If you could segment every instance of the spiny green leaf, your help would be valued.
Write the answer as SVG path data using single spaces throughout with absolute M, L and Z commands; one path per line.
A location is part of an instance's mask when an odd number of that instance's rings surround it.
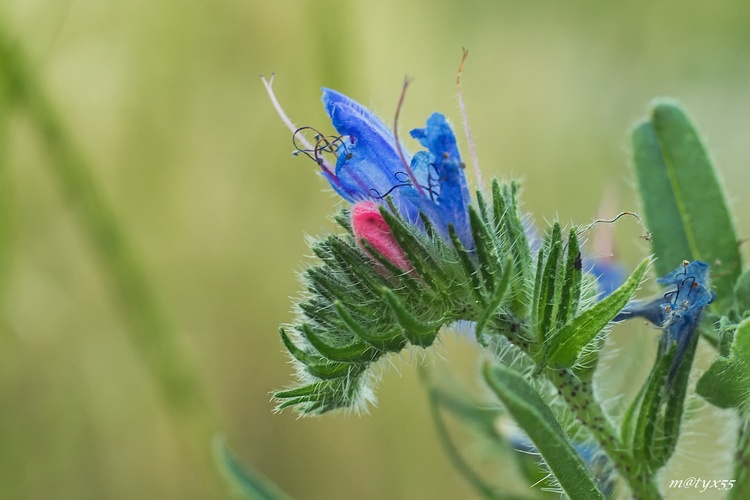
M 398 352 L 405 346 L 406 340 L 399 332 L 386 332 L 380 335 L 369 330 L 360 322 L 353 318 L 341 302 L 337 301 L 333 305 L 339 317 L 342 321 L 350 330 L 353 334 L 374 347 L 381 350 L 391 352 Z
M 659 421 L 659 438 L 653 443 L 652 452 L 654 469 L 658 469 L 664 466 L 674 453 L 681 429 L 681 422 L 684 412 L 684 405 L 689 383 L 690 373 L 692 367 L 698 341 L 700 335 L 694 335 L 681 360 L 679 366 L 666 387 L 667 391 L 663 416 Z
M 484 289 L 491 293 L 495 287 L 495 274 L 498 269 L 498 259 L 497 248 L 487 228 L 486 224 L 481 218 L 474 208 L 469 206 L 469 215 L 473 238 L 476 248 L 476 254 L 478 265 L 484 284 Z
M 339 408 L 352 406 L 357 400 L 363 385 L 363 370 L 349 377 L 318 381 L 301 387 L 275 392 L 273 397 L 280 402 L 275 409 L 280 410 L 289 407 L 296 407 L 301 414 L 319 414 Z M 367 365 L 353 365 L 365 367 Z
M 532 306 L 532 295 L 534 291 L 527 284 L 527 274 L 531 271 L 533 259 L 523 223 L 519 216 L 516 195 L 518 187 L 514 181 L 510 186 L 506 185 L 501 186 L 495 178 L 492 185 L 493 201 L 493 212 L 497 241 L 506 242 L 508 248 L 502 249 L 511 253 L 514 259 L 514 269 L 519 277 L 511 283 L 511 290 L 509 307 L 515 316 L 526 317 Z
M 617 290 L 577 316 L 559 330 L 549 341 L 548 358 L 550 366 L 569 367 L 575 364 L 585 346 L 606 327 L 609 322 L 621 311 L 640 284 L 651 260 L 647 257 L 638 266 L 631 275 Z
M 488 305 L 484 310 L 482 314 L 477 321 L 475 331 L 477 339 L 480 344 L 484 344 L 482 337 L 485 328 L 490 318 L 497 310 L 505 298 L 511 279 L 512 266 L 513 262 L 512 257 L 509 256 L 506 260 L 505 264 L 501 272 L 500 280 Z
M 716 406 L 723 408 L 738 408 L 746 406 L 750 400 L 750 318 L 746 318 L 736 329 L 730 356 L 717 358 L 699 380 L 697 385 L 696 390 L 703 398 Z
M 521 375 L 502 365 L 493 365 L 485 364 L 483 371 L 484 378 L 490 387 L 502 402 L 517 423 L 531 439 L 560 485 L 569 497 L 575 499 L 604 499 L 603 495 L 597 488 L 585 465 L 568 440 L 551 410 L 538 393 Z
M 285 346 L 293 357 L 303 364 L 309 373 L 321 379 L 336 378 L 348 375 L 350 371 L 350 365 L 347 363 L 333 362 L 323 357 L 305 351 L 298 347 L 288 336 L 283 328 L 279 328 L 280 335 Z
M 672 366 L 676 350 L 673 346 L 666 351 L 660 347 L 655 364 L 646 383 L 641 399 L 638 403 L 638 409 L 632 432 L 632 446 L 634 455 L 652 470 L 653 455 L 652 450 L 655 440 L 657 425 L 658 413 L 662 405 L 666 382 L 671 365 Z
M 411 313 L 391 290 L 385 288 L 382 290 L 383 296 L 390 307 L 396 319 L 403 329 L 403 333 L 410 343 L 418 346 L 425 347 L 432 345 L 440 327 L 442 326 L 442 321 L 432 322 L 425 322 L 416 317 Z
M 370 298 L 377 299 L 377 291 L 383 286 L 388 284 L 385 278 L 374 271 L 371 261 L 362 251 L 338 238 L 331 236 L 327 241 L 330 246 L 332 254 L 338 263 L 338 268 L 346 272 L 349 276 L 350 281 L 355 285 L 352 290 L 351 286 L 348 291 L 356 290 L 356 293 L 367 293 Z
M 657 101 L 652 107 L 650 120 L 642 123 L 633 131 L 633 142 L 636 174 L 646 222 L 652 234 L 652 246 L 656 259 L 656 272 L 661 275 L 669 272 L 682 260 L 700 260 L 711 263 L 719 262 L 722 267 L 714 277 L 714 286 L 717 296 L 711 308 L 718 313 L 726 312 L 732 301 L 732 288 L 742 267 L 734 225 L 717 174 L 696 130 L 679 105 L 669 101 Z
M 413 226 L 409 227 L 397 216 L 381 205 L 380 211 L 393 236 L 403 251 L 408 260 L 414 267 L 417 273 L 433 291 L 440 295 L 444 294 L 448 284 L 445 279 L 441 268 L 415 232 Z M 394 206 L 391 210 L 396 210 Z
M 486 306 L 485 299 L 483 294 L 481 285 L 479 281 L 478 272 L 468 252 L 460 240 L 452 224 L 449 224 L 448 228 L 450 237 L 459 259 L 459 261 L 464 271 L 465 276 L 471 284 L 471 288 L 475 301 L 483 306 Z
M 325 336 L 320 334 L 308 325 L 304 323 L 298 328 L 300 332 L 310 344 L 316 350 L 323 356 L 328 359 L 335 361 L 354 363 L 364 363 L 373 361 L 379 357 L 379 352 L 371 346 L 361 341 L 354 340 L 353 342 L 341 345 L 334 345 L 323 338 Z
M 560 254 L 562 250 L 562 240 L 560 224 L 556 222 L 553 226 L 551 234 L 549 237 L 550 247 L 542 275 L 541 275 L 537 317 L 539 322 L 536 326 L 538 329 L 538 338 L 541 342 L 545 342 L 549 335 L 552 322 L 552 318 L 558 287 L 558 271 L 560 267 Z
M 581 253 L 579 247 L 576 228 L 571 228 L 568 238 L 565 271 L 561 290 L 560 303 L 555 324 L 558 328 L 567 322 L 569 316 L 576 315 L 578 303 L 580 299 L 582 274 Z

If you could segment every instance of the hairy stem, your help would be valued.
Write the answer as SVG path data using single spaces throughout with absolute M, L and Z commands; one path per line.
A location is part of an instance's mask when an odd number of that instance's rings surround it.
M 548 369 L 546 372 L 550 380 L 557 388 L 560 395 L 565 401 L 579 422 L 587 428 L 607 455 L 620 475 L 628 484 L 634 498 L 645 500 L 657 499 L 661 498 L 657 485 L 652 474 L 638 465 L 614 429 L 609 417 L 605 414 L 595 396 L 591 382 L 581 380 L 570 370 L 558 370 Z

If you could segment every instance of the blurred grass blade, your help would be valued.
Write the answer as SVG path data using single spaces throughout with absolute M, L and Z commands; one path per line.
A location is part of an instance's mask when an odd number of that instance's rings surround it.
M 0 76 L 0 305 L 4 302 L 10 280 L 9 275 L 11 271 L 11 254 L 15 238 L 15 223 L 12 206 L 13 200 L 13 194 L 10 181 L 11 177 L 8 166 L 10 152 L 9 148 L 10 144 L 9 138 L 11 113 L 11 91 L 8 80 Z
M 214 439 L 214 456 L 218 466 L 223 474 L 234 487 L 235 490 L 248 500 L 291 500 L 291 497 L 282 492 L 279 488 L 268 479 L 257 472 L 249 469 L 230 451 L 223 438 L 219 437 Z
M 187 356 L 173 326 L 168 320 L 155 295 L 148 276 L 132 247 L 111 204 L 93 175 L 93 169 L 71 138 L 38 80 L 34 69 L 19 46 L 5 36 L 6 31 L 0 24 L 0 75 L 5 79 L 13 103 L 28 115 L 49 155 L 51 172 L 56 178 L 67 202 L 78 217 L 77 221 L 90 239 L 101 263 L 103 272 L 122 309 L 123 317 L 129 324 L 127 331 L 138 354 L 145 364 L 181 438 L 205 472 L 210 473 L 209 481 L 212 486 L 218 487 L 210 462 L 209 445 L 213 433 L 214 417 L 204 398 L 194 367 Z
M 699 380 L 696 389 L 697 393 L 712 404 L 721 408 L 735 408 L 746 407 L 750 399 L 750 318 L 746 318 L 737 328 L 732 345 L 730 357 L 718 357 Z
M 485 410 L 475 401 L 470 401 L 463 392 L 455 394 L 436 388 L 426 370 L 420 370 L 420 377 L 427 390 L 432 419 L 441 444 L 456 471 L 484 498 L 493 499 L 506 498 L 500 496 L 498 489 L 485 481 L 482 477 L 462 455 L 452 438 L 441 412 L 441 408 L 445 409 L 459 418 L 462 423 L 466 423 L 474 427 L 490 442 L 495 446 L 503 445 L 502 439 L 497 432 L 495 425 L 496 417 L 500 414 L 499 410 Z
M 678 104 L 670 101 L 658 101 L 652 106 L 650 118 L 637 126 L 632 135 L 636 176 L 647 225 L 652 233 L 652 247 L 657 259 L 655 264 L 657 275 L 665 275 L 683 260 L 701 260 L 713 265 L 718 262 L 718 272 L 714 273 L 714 286 L 717 297 L 712 307 L 716 311 L 725 311 L 731 304 L 733 286 L 741 270 L 738 241 L 730 213 L 714 167 L 693 125 Z
M 569 442 L 563 430 L 549 407 L 534 388 L 518 373 L 502 365 L 485 364 L 483 371 L 485 380 L 504 405 L 516 422 L 529 437 L 541 454 L 550 470 L 564 491 L 570 498 L 583 500 L 588 499 L 604 499 L 603 495 L 597 488 L 584 463 Z
M 640 284 L 651 260 L 647 257 L 639 265 L 632 274 L 619 288 L 587 310 L 574 318 L 557 332 L 549 341 L 548 362 L 550 366 L 570 367 L 575 364 L 584 348 L 590 341 L 594 339 L 622 309 L 630 299 Z

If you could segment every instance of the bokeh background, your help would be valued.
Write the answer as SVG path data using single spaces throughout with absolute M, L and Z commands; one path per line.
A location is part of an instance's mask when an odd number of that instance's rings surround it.
M 280 125 L 258 77 L 276 72 L 275 92 L 297 124 L 328 127 L 319 99 L 321 85 L 340 89 L 391 120 L 404 76 L 414 77 L 402 115 L 403 130 L 421 125 L 430 112 L 439 110 L 460 124 L 454 81 L 463 46 L 471 51 L 463 76 L 464 94 L 485 178 L 517 176 L 524 180 L 524 205 L 539 224 L 555 219 L 585 223 L 595 218 L 603 196 L 615 200 L 612 212 L 637 209 L 629 163 L 628 131 L 654 97 L 668 95 L 680 99 L 694 116 L 718 162 L 737 216 L 740 236 L 750 235 L 748 184 L 750 84 L 750 4 L 741 0 L 716 3 L 694 0 L 612 2 L 468 0 L 367 1 L 239 0 L 4 0 L 0 5 L 0 35 L 8 47 L 0 92 L 12 78 L 8 69 L 20 61 L 47 101 L 68 142 L 75 147 L 98 195 L 111 208 L 152 299 L 183 369 L 202 389 L 186 409 L 164 397 L 147 360 L 148 342 L 137 343 L 139 301 L 123 300 L 122 277 L 107 258 L 107 241 L 97 239 L 59 159 L 64 156 L 39 126 L 41 118 L 17 92 L 3 92 L 0 112 L 0 498 L 212 498 L 223 494 L 208 457 L 210 434 L 221 434 L 245 462 L 271 478 L 297 499 L 471 498 L 473 493 L 451 468 L 438 444 L 414 365 L 451 364 L 470 381 L 476 379 L 476 348 L 450 333 L 432 354 L 409 353 L 394 359 L 378 387 L 379 406 L 364 416 L 329 415 L 300 421 L 292 412 L 273 415 L 269 391 L 284 387 L 294 379 L 276 329 L 291 318 L 291 299 L 301 291 L 296 275 L 310 259 L 305 237 L 334 228 L 328 217 L 341 205 L 308 159 L 291 157 L 290 133 Z M 705 410 L 680 458 L 689 470 L 709 477 L 708 465 L 722 445 L 710 433 L 717 415 Z M 632 267 L 648 250 L 636 225 L 625 220 L 616 230 L 617 257 Z M 627 389 L 627 377 L 642 377 L 648 366 L 624 361 L 609 393 Z M 654 330 L 627 330 L 636 345 L 654 346 Z M 623 348 L 629 340 L 622 334 L 612 342 Z M 683 477 L 679 467 L 666 475 Z

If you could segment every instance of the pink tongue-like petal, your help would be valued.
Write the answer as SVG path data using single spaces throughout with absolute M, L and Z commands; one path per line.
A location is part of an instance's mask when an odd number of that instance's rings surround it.
M 353 205 L 351 212 L 352 229 L 358 244 L 361 240 L 365 240 L 368 244 L 392 263 L 401 269 L 409 271 L 412 267 L 399 245 L 391 233 L 390 229 L 382 216 L 376 203 L 369 201 L 363 201 Z

